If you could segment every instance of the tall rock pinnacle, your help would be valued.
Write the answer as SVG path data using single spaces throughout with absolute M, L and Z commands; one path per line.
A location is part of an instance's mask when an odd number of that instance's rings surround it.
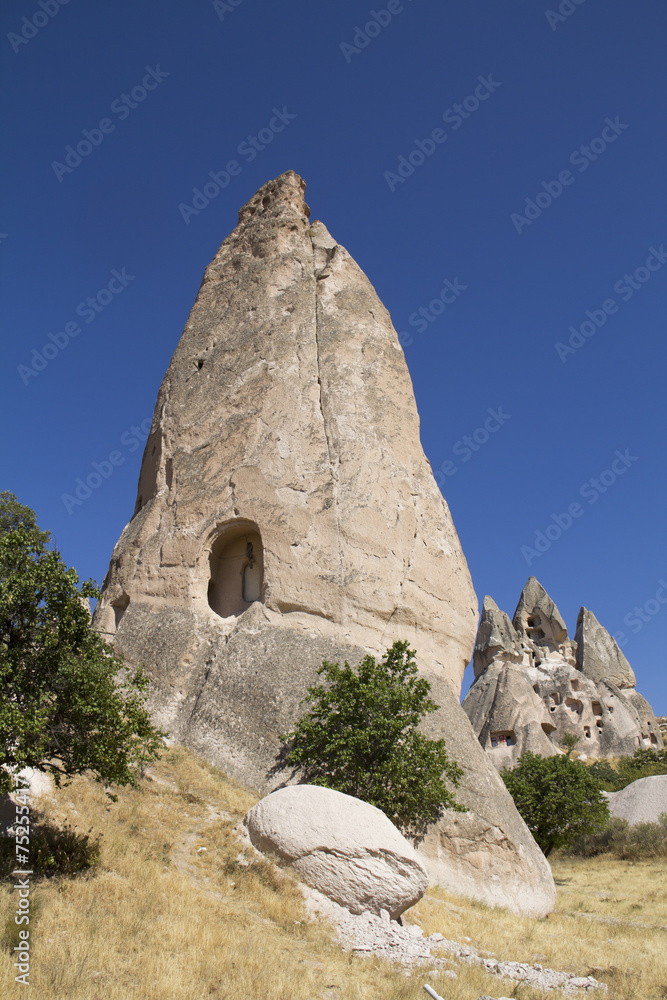
M 407 366 L 388 313 L 363 272 L 320 222 L 310 223 L 303 180 L 290 171 L 263 186 L 239 212 L 239 223 L 206 270 L 200 291 L 160 389 L 141 469 L 135 513 L 115 548 L 95 621 L 130 663 L 144 663 L 153 681 L 155 715 L 175 739 L 186 742 L 243 783 L 265 790 L 286 779 L 279 766 L 280 739 L 303 710 L 298 706 L 323 659 L 357 662 L 368 652 L 380 654 L 396 639 L 408 639 L 442 709 L 428 720 L 471 774 L 461 797 L 472 810 L 458 825 L 456 865 L 442 830 L 430 834 L 438 877 L 493 903 L 518 898 L 535 913 L 549 910 L 554 889 L 538 851 L 473 734 L 457 698 L 474 639 L 478 604 L 453 523 L 419 441 L 419 420 Z M 479 885 L 479 831 L 503 830 L 501 841 L 489 840 L 489 859 L 497 856 L 506 873 L 484 887 Z
M 209 567 L 209 548 L 240 524 L 260 534 L 263 553 L 262 605 L 267 610 L 312 626 L 313 615 L 343 627 L 350 641 L 380 648 L 398 634 L 407 638 L 457 686 L 469 657 L 476 621 L 476 599 L 452 521 L 419 443 L 419 421 L 407 367 L 388 314 L 367 278 L 321 223 L 309 224 L 303 181 L 290 171 L 266 185 L 240 210 L 238 228 L 226 239 L 205 273 L 201 290 L 161 387 L 140 476 L 130 559 L 122 557 L 106 588 L 108 602 L 116 606 L 141 598 L 154 606 L 179 602 L 211 619 L 208 586 L 220 587 Z
M 623 689 L 635 687 L 636 683 L 634 672 L 627 659 L 618 646 L 616 641 L 600 623 L 592 612 L 582 606 L 578 616 L 575 640 L 577 644 L 576 657 L 577 668 L 587 677 L 595 683 L 606 680 Z

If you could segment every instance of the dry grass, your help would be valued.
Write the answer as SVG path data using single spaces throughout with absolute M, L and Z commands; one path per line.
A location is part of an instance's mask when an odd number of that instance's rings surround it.
M 447 1000 L 475 1000 L 484 993 L 536 1000 L 555 996 L 498 980 L 477 968 L 449 962 L 458 979 L 414 971 L 411 979 L 385 961 L 348 955 L 332 944 L 328 928 L 305 922 L 300 893 L 288 874 L 261 860 L 239 865 L 239 844 L 232 829 L 255 799 L 188 752 L 170 749 L 138 791 L 122 790 L 117 804 L 109 804 L 100 787 L 82 779 L 58 793 L 49 815 L 103 835 L 101 865 L 93 876 L 34 884 L 33 902 L 38 908 L 31 930 L 31 997 L 37 1000 L 306 1000 L 323 997 L 327 1000 L 406 1000 L 423 996 L 422 983 L 429 981 Z M 631 864 L 597 858 L 583 861 L 568 859 L 554 862 L 560 897 L 558 911 L 545 921 L 514 917 L 437 892 L 429 894 L 410 915 L 429 933 L 438 930 L 451 939 L 469 937 L 480 952 L 493 951 L 499 959 L 529 960 L 586 974 L 595 966 L 608 971 L 594 973 L 610 984 L 609 1000 L 644 1000 L 667 996 L 664 946 L 667 909 L 665 867 L 657 863 Z M 26 996 L 23 986 L 16 984 L 6 935 L 0 956 L 0 995 L 6 1000 Z M 10 886 L 0 889 L 0 928 L 11 926 L 16 902 Z M 585 917 L 586 913 L 621 922 L 608 924 Z
M 462 900 L 438 890 L 431 891 L 411 912 L 427 933 L 440 932 L 459 941 L 466 937 L 485 956 L 535 963 L 580 975 L 591 974 L 608 985 L 608 1000 L 651 1000 L 667 997 L 667 867 L 663 861 L 630 863 L 602 856 L 590 859 L 557 857 L 551 861 L 558 890 L 557 910 L 544 920 L 516 917 Z M 527 998 L 541 995 L 527 990 L 513 994 L 508 984 L 505 988 L 506 995 Z

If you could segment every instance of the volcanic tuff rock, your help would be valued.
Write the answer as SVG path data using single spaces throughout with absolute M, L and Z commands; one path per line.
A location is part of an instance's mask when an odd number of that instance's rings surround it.
M 661 815 L 667 815 L 667 775 L 655 775 L 636 780 L 617 792 L 605 793 L 609 802 L 611 816 L 627 820 L 630 825 L 636 825 L 642 823 L 659 823 Z
M 512 623 L 489 597 L 485 598 L 473 657 L 475 679 L 462 704 L 480 741 L 499 771 L 514 764 L 524 750 L 548 756 L 561 752 L 560 742 L 566 733 L 580 737 L 575 749 L 590 756 L 611 756 L 631 753 L 639 746 L 663 746 L 659 726 L 647 701 L 635 689 L 635 677 L 630 665 L 613 638 L 588 609 L 580 609 L 575 640 L 569 640 L 563 617 L 537 580 L 532 576 L 524 587 Z
M 370 804 L 332 789 L 311 785 L 294 785 L 274 791 L 251 808 L 244 820 L 252 844 L 262 852 L 276 855 L 287 862 L 308 884 L 353 913 L 359 914 L 367 910 L 378 915 L 384 909 L 394 919 L 424 896 L 428 883 L 427 875 L 413 848 L 383 812 Z
M 431 837 L 437 879 L 486 899 L 482 868 L 492 876 L 496 902 L 544 913 L 554 904 L 551 874 L 500 780 L 482 752 L 457 699 L 464 669 L 471 655 L 477 614 L 476 598 L 452 520 L 419 442 L 419 419 L 404 356 L 388 314 L 365 275 L 320 222 L 309 223 L 303 181 L 291 171 L 266 184 L 240 211 L 238 224 L 206 270 L 200 291 L 161 387 L 141 469 L 135 513 L 114 550 L 95 620 L 130 664 L 144 663 L 153 681 L 154 715 L 171 733 L 245 784 L 266 791 L 288 779 L 279 766 L 280 734 L 289 731 L 303 709 L 298 706 L 323 659 L 356 663 L 367 653 L 381 654 L 396 638 L 410 641 L 441 709 L 428 720 L 467 772 L 458 797 L 470 808 L 463 830 L 459 813 L 446 817 Z M 447 847 L 448 823 L 461 832 Z
M 636 679 L 632 668 L 616 642 L 600 624 L 593 613 L 582 607 L 578 616 L 575 638 L 576 646 L 576 667 L 595 683 L 605 680 L 610 681 L 620 688 L 635 688 Z

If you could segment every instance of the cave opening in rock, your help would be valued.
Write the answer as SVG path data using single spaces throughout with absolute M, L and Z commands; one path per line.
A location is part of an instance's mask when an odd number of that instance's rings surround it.
M 129 596 L 124 593 L 121 597 L 113 601 L 112 605 L 114 613 L 114 625 L 116 630 L 117 630 L 124 614 L 130 602 Z
M 514 731 L 500 731 L 491 733 L 490 739 L 492 748 L 499 746 L 511 746 L 516 744 L 516 737 Z
M 222 530 L 211 546 L 209 561 L 208 604 L 214 612 L 224 618 L 241 615 L 254 601 L 261 601 L 263 596 L 263 547 L 261 537 L 256 525 L 248 522 L 232 524 Z

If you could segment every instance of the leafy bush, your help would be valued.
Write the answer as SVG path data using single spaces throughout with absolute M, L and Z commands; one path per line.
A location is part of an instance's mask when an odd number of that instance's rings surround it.
M 630 826 L 627 821 L 615 817 L 611 819 L 607 827 L 599 832 L 580 837 L 571 845 L 568 853 L 584 857 L 590 857 L 602 854 L 611 854 L 623 860 L 635 861 L 663 857 L 667 857 L 667 814 L 662 814 L 659 823 L 642 823 Z
M 306 782 L 331 788 L 359 798 L 379 808 L 407 835 L 418 836 L 440 816 L 444 807 L 465 811 L 456 801 L 445 781 L 457 788 L 463 773 L 456 763 L 449 760 L 444 739 L 430 740 L 417 730 L 420 721 L 439 707 L 429 697 L 430 683 L 418 675 L 414 652 L 407 642 L 396 641 L 379 664 L 371 654 L 365 657 L 356 669 L 324 661 L 318 672 L 327 683 L 309 688 L 305 701 L 311 705 L 291 732 L 281 737 L 290 747 L 285 759 L 287 763 L 301 768 Z
M 633 755 L 621 756 L 614 765 L 605 759 L 595 761 L 588 766 L 589 773 L 598 780 L 606 791 L 618 791 L 640 778 L 663 774 L 667 774 L 667 749 L 638 748 Z
M 619 780 L 619 775 L 617 771 L 607 759 L 599 759 L 588 765 L 589 774 L 596 779 L 604 790 L 609 791 L 613 791 L 617 790 L 617 784 Z
M 100 838 L 91 838 L 91 830 L 84 834 L 78 833 L 76 829 L 67 823 L 61 828 L 47 821 L 38 822 L 31 828 L 28 865 L 20 865 L 32 870 L 32 878 L 48 878 L 56 876 L 71 877 L 81 874 L 97 866 L 100 856 Z M 13 838 L 0 838 L 0 880 L 11 880 L 13 871 L 17 866 L 15 852 L 15 842 Z
M 569 847 L 578 837 L 598 832 L 608 824 L 609 808 L 598 781 L 590 775 L 589 769 L 566 754 L 545 758 L 530 752 L 524 752 L 514 769 L 501 771 L 501 776 L 514 800 L 516 807 L 546 857 L 556 848 Z

